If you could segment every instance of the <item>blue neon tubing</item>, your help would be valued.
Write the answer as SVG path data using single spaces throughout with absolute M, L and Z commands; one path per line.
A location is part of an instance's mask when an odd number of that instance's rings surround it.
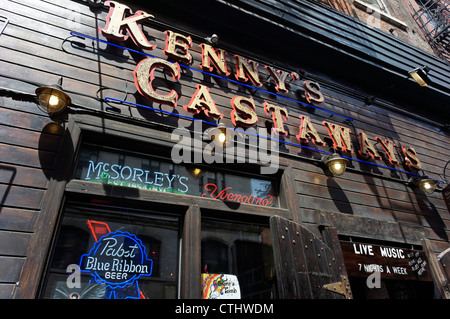
M 232 83 L 244 86 L 249 88 L 258 90 L 262 92 L 282 98 L 305 106 L 310 107 L 338 116 L 342 117 L 348 120 L 353 121 L 353 119 L 337 113 L 321 108 L 281 95 L 272 92 L 240 82 L 215 74 L 201 70 L 185 65 L 178 63 L 181 67 L 201 73 L 206 74 L 210 76 L 225 80 Z M 139 51 L 122 46 L 106 41 L 96 38 L 88 36 L 72 31 L 70 34 L 73 36 L 82 37 L 97 41 L 103 43 L 117 47 L 136 53 L 149 57 L 154 58 L 160 59 L 166 61 L 164 59 Z M 171 63 L 176 63 L 174 62 L 168 61 Z
M 186 119 L 198 121 L 215 126 L 219 125 L 218 124 L 182 115 L 159 109 L 153 108 L 148 106 L 130 102 L 108 97 L 105 97 L 105 102 L 109 103 L 110 102 L 118 103 L 122 104 L 126 104 L 137 107 L 151 110 L 156 111 Z M 355 161 L 387 169 L 415 176 L 422 177 L 422 176 L 414 173 L 390 167 L 383 165 L 354 158 L 341 155 L 341 157 L 345 158 L 352 161 Z M 273 138 L 268 136 L 262 136 L 269 140 L 273 140 L 297 147 L 329 155 L 332 155 L 332 153 L 318 149 L 313 148 L 303 145 L 291 142 Z M 257 135 L 255 136 L 261 137 L 261 135 L 248 132 L 236 128 L 230 127 L 226 127 L 229 129 L 247 134 Z M 438 180 L 432 179 L 441 183 L 445 182 Z
M 261 91 L 262 92 L 279 97 L 297 103 L 339 116 L 352 121 L 353 119 L 337 113 L 311 105 L 271 92 L 243 83 L 220 76 L 219 75 L 197 69 L 178 63 L 181 67 L 202 73 L 240 85 Z M 198 121 L 212 125 L 217 127 L 217 124 L 170 112 L 146 106 L 117 99 L 105 97 L 105 102 L 114 102 L 123 104 L 123 103 L 164 113 L 187 119 Z M 139 51 L 122 46 L 106 41 L 72 31 L 70 34 L 74 36 L 86 38 L 117 47 L 136 53 L 153 58 L 161 59 L 163 58 L 158 57 Z M 415 176 L 422 177 L 421 175 L 390 167 L 383 165 L 341 155 L 341 157 L 351 160 L 399 172 Z M 277 139 L 277 141 L 281 141 L 282 143 L 330 155 L 333 153 L 290 142 Z M 228 128 L 238 131 L 248 134 L 248 133 L 235 128 Z M 272 137 L 265 136 L 266 139 L 274 140 Z M 440 183 L 444 183 L 443 181 L 432 179 Z

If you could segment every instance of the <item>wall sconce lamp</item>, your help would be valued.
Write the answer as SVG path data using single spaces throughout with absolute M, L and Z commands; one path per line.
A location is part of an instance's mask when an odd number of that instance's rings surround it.
M 408 72 L 408 77 L 406 77 L 395 83 L 386 89 L 383 90 L 375 95 L 366 98 L 366 104 L 369 105 L 373 104 L 376 98 L 380 96 L 381 94 L 386 92 L 390 90 L 402 82 L 408 80 L 409 78 L 410 77 L 414 79 L 421 87 L 425 87 L 431 84 L 431 80 L 429 79 L 428 74 L 431 70 L 426 66 L 422 67 L 419 67 L 412 70 Z
M 333 155 L 324 156 L 321 160 L 324 164 L 334 176 L 338 176 L 343 174 L 345 172 L 348 161 L 346 158 L 342 158 L 339 154 L 335 153 L 331 154 Z
M 409 71 L 409 75 L 422 87 L 428 86 L 431 82 L 428 76 L 429 71 L 430 71 L 428 67 L 426 66 L 422 67 L 424 68 L 417 68 L 413 70 Z
M 214 34 L 210 37 L 205 38 L 206 41 L 213 46 L 214 46 L 218 45 L 219 41 L 219 38 L 217 34 Z
M 211 141 L 214 142 L 215 145 L 219 147 L 223 147 L 229 144 L 233 139 L 234 135 L 234 131 L 231 129 L 226 127 L 224 123 L 219 123 L 217 127 L 212 129 L 209 133 Z
M 427 194 L 431 194 L 435 191 L 438 184 L 438 181 L 431 179 L 426 176 L 421 176 L 423 177 L 413 177 L 408 180 L 409 184 L 413 185 L 420 188 L 423 192 Z
M 196 179 L 205 175 L 206 172 L 207 171 L 198 167 L 187 167 L 187 169 L 191 176 L 195 178 Z
M 45 112 L 50 115 L 58 113 L 63 111 L 67 106 L 71 104 L 71 100 L 69 96 L 62 90 L 62 82 L 63 78 L 61 77 L 58 82 L 58 83 L 53 85 L 42 87 L 36 88 L 35 92 L 38 98 L 38 104 L 41 110 Z

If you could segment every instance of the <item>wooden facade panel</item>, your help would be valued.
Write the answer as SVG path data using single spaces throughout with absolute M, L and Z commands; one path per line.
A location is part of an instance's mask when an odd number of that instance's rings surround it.
M 0 283 L 0 299 L 11 299 L 13 296 L 14 291 L 16 287 L 16 285 L 14 284 L 4 284 Z
M 310 189 L 310 194 L 316 196 L 336 194 L 337 196 L 339 192 L 347 193 L 364 196 L 373 196 L 379 198 L 380 203 L 391 199 L 393 203 L 400 203 L 397 205 L 412 205 L 427 206 L 428 199 L 422 195 L 410 191 L 413 189 L 400 181 L 391 180 L 384 180 L 374 176 L 373 177 L 360 174 L 354 174 L 350 171 L 338 178 L 333 178 L 325 174 L 322 168 L 311 165 L 304 165 L 301 170 L 299 167 L 294 169 L 295 180 L 297 181 L 297 186 L 298 193 L 305 193 L 301 188 Z M 450 215 L 445 212 L 445 203 L 439 193 L 431 195 L 433 199 L 433 204 L 435 208 L 444 210 L 443 218 L 450 219 Z M 376 205 L 376 202 L 367 200 L 367 205 Z M 323 192 L 328 188 L 329 192 Z M 319 188 L 324 186 L 326 189 Z
M 55 154 L 54 152 L 36 150 L 20 147 L 2 144 L 0 144 L 0 157 L 4 163 L 13 164 L 17 164 L 37 168 L 41 168 L 45 170 L 51 170 L 54 164 Z
M 415 203 L 404 203 L 391 199 L 381 199 L 376 196 L 371 197 L 366 195 L 358 196 L 358 194 L 349 195 L 349 192 L 341 190 L 329 190 L 324 188 L 323 192 L 313 196 L 307 193 L 299 193 L 298 201 L 303 211 L 312 208 L 322 209 L 349 214 L 351 216 L 357 216 L 373 218 L 388 222 L 392 222 L 396 221 L 425 228 L 427 237 L 436 240 L 447 240 L 449 237 L 450 216 L 446 210 L 437 210 L 430 201 L 426 200 Z M 308 222 L 314 222 L 315 212 L 306 212 L 304 217 L 302 214 L 302 219 Z
M 0 256 L 0 283 L 15 283 L 19 282 L 20 275 L 25 259 L 24 257 L 18 257 Z
M 349 201 L 340 201 L 318 197 L 312 197 L 299 194 L 298 199 L 300 207 L 303 212 L 302 217 L 305 222 L 314 222 L 316 214 L 310 209 L 322 209 L 334 212 L 338 212 L 346 215 L 350 217 L 362 217 L 375 219 L 384 222 L 395 222 L 397 221 L 417 227 L 421 227 L 427 229 L 427 233 L 435 240 L 446 240 L 450 238 L 448 229 L 450 223 L 439 216 L 439 212 L 435 212 L 433 216 L 423 216 L 420 214 L 411 214 L 407 212 L 401 212 L 393 210 L 389 208 L 376 207 L 353 203 Z
M 365 238 L 397 242 L 404 242 L 412 244 L 420 244 L 421 239 L 424 237 L 424 231 L 420 226 L 407 223 L 403 223 L 393 220 L 389 221 L 369 216 L 359 216 L 333 211 L 331 212 L 316 210 L 315 215 L 316 223 L 319 225 L 335 227 L 340 235 L 344 235 Z
M 51 171 L 44 171 L 41 169 L 30 168 L 19 166 L 15 166 L 8 164 L 0 164 L 0 183 L 9 185 L 26 186 L 37 188 L 45 189 L 46 188 Z
M 359 216 L 376 217 L 382 220 L 393 221 L 394 219 L 391 212 L 387 212 L 382 209 L 378 207 L 372 207 L 364 205 L 359 205 L 352 203 L 348 201 L 333 201 L 335 200 L 320 197 L 316 197 L 306 196 L 301 193 L 298 197 L 299 204 L 302 209 L 323 209 L 329 211 L 333 211 L 345 213 L 351 215 Z
M 61 140 L 61 136 L 47 133 L 43 132 L 35 132 L 27 130 L 6 126 L 0 126 L 0 143 L 22 146 L 37 149 L 50 151 L 54 151 L 58 149 Z
M 394 181 L 381 179 L 375 176 L 366 176 L 361 174 L 357 174 L 349 171 L 349 172 L 343 175 L 338 178 L 334 179 L 337 184 L 338 182 L 339 187 L 345 190 L 356 191 L 362 191 L 367 193 L 371 193 L 385 197 L 390 196 L 394 196 L 397 198 L 409 201 L 409 197 L 405 196 L 404 193 L 407 193 L 407 186 L 397 181 Z M 296 181 L 309 183 L 313 182 L 315 184 L 326 185 L 333 178 L 324 173 L 324 169 L 320 166 L 308 165 L 299 165 L 294 170 L 294 177 Z
M 3 129 L 3 134 L 8 136 L 9 134 L 10 138 L 9 141 L 11 141 L 11 135 L 13 131 L 9 131 L 7 127 L 14 127 L 22 129 L 29 130 L 37 132 L 42 132 L 47 125 L 53 122 L 52 120 L 47 117 L 43 116 L 36 116 L 35 114 L 31 114 L 18 110 L 19 105 L 21 105 L 25 108 L 29 108 L 31 107 L 33 111 L 38 109 L 36 104 L 27 104 L 26 103 L 24 107 L 22 104 L 10 104 L 9 101 L 4 101 L 5 103 L 4 107 L 0 108 L 0 125 L 6 126 Z M 21 140 L 17 138 L 17 142 L 12 144 L 17 144 Z M 22 141 L 25 145 L 31 142 Z M 35 135 L 34 140 L 36 141 L 38 135 Z M 17 107 L 18 108 L 12 109 L 9 107 Z M 4 137 L 5 141 L 8 138 Z M 43 113 L 39 111 L 41 114 Z
M 2 206 L 6 206 L 19 208 L 32 209 L 39 209 L 45 192 L 44 190 L 35 189 L 31 188 L 0 184 L 0 202 Z
M 328 101 L 341 108 L 345 109 L 349 108 L 355 111 L 354 116 L 357 117 L 354 123 L 357 128 L 359 123 L 368 128 L 373 134 L 382 136 L 386 133 L 386 138 L 390 136 L 395 139 L 400 136 L 410 139 L 404 142 L 410 143 L 415 140 L 427 142 L 434 146 L 448 150 L 450 148 L 448 144 L 439 142 L 449 138 L 447 134 L 438 128 L 429 124 L 410 118 L 403 116 L 403 114 L 394 112 L 390 110 L 365 104 L 365 98 L 369 97 L 368 93 L 360 92 L 356 90 L 352 91 L 345 88 L 339 90 L 339 83 L 331 82 L 326 82 L 321 85 L 323 93 L 329 97 Z M 321 82 L 319 77 L 317 80 Z
M 356 192 L 346 190 L 340 187 L 334 180 L 330 180 L 327 184 L 318 185 L 302 183 L 297 183 L 297 190 L 299 194 L 306 194 L 311 196 L 328 198 L 328 197 L 336 201 L 349 202 L 356 204 L 378 207 L 389 210 L 395 211 L 415 213 L 415 214 L 419 213 L 421 207 L 427 207 L 426 203 L 422 200 L 417 200 L 404 201 L 392 196 L 385 197 L 381 188 L 379 194 Z M 445 206 L 440 208 L 445 209 Z
M 20 256 L 25 257 L 27 248 L 30 238 L 31 234 L 29 233 L 6 231 L 0 230 L 0 255 L 5 256 Z
M 5 230 L 15 231 L 32 232 L 35 220 L 39 214 L 37 211 L 23 209 L 19 208 L 1 207 L 0 214 L 0 229 Z
M 12 0 L 12 2 L 20 6 L 26 10 L 33 10 L 41 12 L 41 20 L 46 21 L 52 21 L 52 23 L 61 26 L 71 26 L 70 22 L 74 20 L 78 23 L 83 24 L 92 25 L 94 22 L 95 14 L 89 10 L 87 6 L 82 3 L 73 2 L 69 2 L 54 1 L 50 2 L 46 1 L 41 1 L 37 2 L 28 0 L 20 1 Z M 81 9 L 84 14 L 80 14 L 75 17 L 72 13 L 78 13 Z
M 56 83 L 60 77 L 82 80 L 99 85 L 100 81 L 99 75 L 96 72 L 97 68 L 91 71 L 85 70 L 80 70 L 80 68 L 61 63 L 59 60 L 63 59 L 67 56 L 53 56 L 54 60 L 42 58 L 35 56 L 31 56 L 27 53 L 10 49 L 4 47 L 0 52 L 0 59 L 6 60 L 12 64 L 21 66 L 24 68 L 30 68 L 30 65 L 39 66 L 39 70 L 49 74 L 54 78 L 54 83 Z M 119 82 L 102 73 L 101 81 L 102 85 L 118 89 L 122 89 L 123 80 Z M 51 83 L 47 84 L 50 80 L 43 75 L 41 79 L 36 79 L 36 82 L 50 85 Z
M 440 223 L 438 227 L 432 228 L 428 227 L 424 228 L 425 238 L 429 239 L 431 241 L 436 252 L 441 252 L 448 248 L 448 241 L 444 241 L 449 238 L 450 238 L 450 223 L 444 223 L 446 224 L 442 227 Z

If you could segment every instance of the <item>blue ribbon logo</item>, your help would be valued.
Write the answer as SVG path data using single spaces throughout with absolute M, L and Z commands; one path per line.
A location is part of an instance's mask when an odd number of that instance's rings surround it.
M 153 261 L 148 258 L 141 240 L 134 235 L 127 232 L 117 231 L 108 234 L 100 238 L 94 245 L 88 254 L 82 255 L 80 262 L 80 271 L 90 273 L 94 278 L 97 283 L 104 284 L 107 286 L 105 298 L 139 298 L 138 278 L 145 276 L 151 276 L 152 273 Z

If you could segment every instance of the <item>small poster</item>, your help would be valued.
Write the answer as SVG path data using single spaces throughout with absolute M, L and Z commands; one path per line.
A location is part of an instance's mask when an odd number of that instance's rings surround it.
M 241 297 L 240 289 L 238 279 L 235 275 L 225 274 L 216 274 L 202 273 L 202 299 L 240 299 Z

